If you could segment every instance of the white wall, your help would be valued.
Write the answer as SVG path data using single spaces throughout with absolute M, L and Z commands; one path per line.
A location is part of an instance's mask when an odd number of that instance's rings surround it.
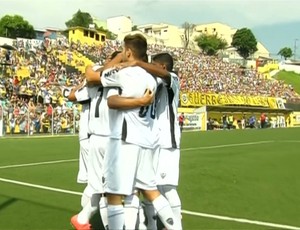
M 300 74 L 300 65 L 283 64 L 280 64 L 279 67 L 280 70 L 293 71 L 296 73 Z

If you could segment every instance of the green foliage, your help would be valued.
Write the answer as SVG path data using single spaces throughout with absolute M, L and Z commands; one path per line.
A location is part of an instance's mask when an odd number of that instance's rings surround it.
M 254 35 L 251 30 L 246 28 L 242 28 L 242 29 L 237 30 L 233 37 L 231 45 L 236 48 L 239 55 L 245 59 L 246 59 L 251 55 L 255 53 L 258 49 L 257 48 L 257 41 Z
M 281 51 L 278 52 L 278 56 L 279 54 L 282 58 L 283 56 L 285 60 L 288 58 L 292 57 L 293 53 L 291 48 L 287 47 L 285 47 L 279 50 Z
M 93 19 L 89 13 L 85 12 L 81 12 L 81 10 L 79 10 L 73 15 L 72 19 L 71 19 L 64 23 L 67 27 L 68 28 L 80 26 L 79 27 L 89 28 L 89 25 L 92 24 L 93 24 Z
M 22 16 L 18 15 L 12 15 L 14 16 L 8 15 L 4 15 L 0 20 L 0 36 L 14 39 L 18 37 L 27 38 L 35 38 L 35 32 L 33 27 L 28 21 L 24 20 Z
M 135 24 L 132 28 L 132 31 L 134 31 L 138 30 L 137 24 L 136 26 Z
M 96 29 L 104 32 L 105 34 L 106 32 L 106 38 L 111 40 L 115 40 L 117 37 L 117 35 L 110 31 L 106 29 L 105 29 L 102 27 L 99 28 L 99 26 L 98 28 L 96 24 Z
M 227 42 L 223 39 L 219 37 L 216 35 L 209 35 L 203 34 L 195 38 L 195 40 L 200 48 L 202 49 L 205 54 L 210 55 L 216 55 L 218 51 L 223 49 L 227 46 Z
M 106 33 L 106 35 L 107 39 L 111 39 L 112 40 L 116 39 L 117 36 L 113 33 L 111 31 L 107 30 L 102 27 L 98 27 L 97 24 L 94 23 L 93 19 L 90 14 L 86 12 L 82 12 L 79 10 L 78 10 L 69 21 L 65 22 L 65 24 L 68 28 L 75 27 L 80 27 L 89 28 L 90 25 L 93 24 L 95 25 L 95 29 L 99 31 Z

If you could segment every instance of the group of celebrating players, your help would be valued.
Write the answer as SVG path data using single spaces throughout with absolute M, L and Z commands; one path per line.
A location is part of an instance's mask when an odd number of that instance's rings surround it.
M 82 210 L 71 218 L 71 223 L 75 229 L 91 229 L 90 219 L 99 209 L 103 226 L 108 230 L 135 229 L 157 229 L 156 217 L 158 217 L 166 229 L 182 229 L 181 216 L 181 203 L 177 190 L 179 175 L 180 143 L 181 133 L 177 117 L 177 113 L 179 98 L 179 78 L 173 71 L 173 57 L 168 53 L 160 53 L 153 56 L 148 64 L 147 47 L 147 40 L 140 34 L 135 34 L 124 37 L 123 50 L 114 52 L 106 61 L 103 66 L 86 66 L 85 77 L 81 84 L 72 89 L 68 99 L 82 104 L 79 137 L 80 148 L 79 169 L 77 180 L 80 183 L 86 183 L 81 200 Z

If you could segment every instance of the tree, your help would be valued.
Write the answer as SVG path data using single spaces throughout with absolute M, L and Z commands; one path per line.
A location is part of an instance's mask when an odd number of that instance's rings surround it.
M 81 10 L 79 10 L 73 15 L 72 19 L 71 19 L 64 23 L 67 27 L 68 28 L 79 26 L 80 27 L 89 28 L 89 25 L 92 24 L 93 24 L 93 19 L 89 13 L 85 12 L 81 12 Z
M 10 16 L 12 15 L 4 15 L 0 20 L 0 36 L 16 39 L 18 37 L 27 38 L 32 39 L 30 38 L 35 38 L 35 32 L 33 27 L 28 21 L 24 20 L 22 16 L 16 15 Z
M 136 26 L 135 24 L 132 28 L 132 31 L 134 31 L 138 30 L 137 24 Z
M 106 38 L 111 40 L 115 40 L 117 37 L 117 35 L 112 32 L 108 30 L 103 28 L 102 25 L 99 29 L 96 24 L 97 31 L 98 30 L 100 30 L 104 32 L 105 34 L 106 32 Z
M 257 41 L 251 30 L 246 28 L 242 28 L 242 29 L 237 30 L 233 37 L 231 45 L 237 49 L 238 54 L 246 60 L 250 55 L 254 54 L 257 50 Z
M 279 54 L 282 58 L 283 56 L 285 60 L 288 58 L 292 57 L 293 53 L 291 48 L 287 47 L 285 47 L 279 50 L 281 51 L 278 52 L 278 56 Z
M 196 37 L 195 40 L 197 43 L 197 44 L 202 50 L 205 54 L 212 56 L 212 55 L 216 55 L 219 50 L 224 50 L 222 49 L 226 48 L 227 44 L 226 40 L 221 38 L 216 35 L 212 35 L 202 34 L 201 35 Z
M 195 27 L 195 25 L 187 22 L 185 22 L 182 26 L 182 27 L 184 30 L 183 38 L 184 48 L 187 49 L 189 45 L 190 41 L 190 39 L 194 31 Z

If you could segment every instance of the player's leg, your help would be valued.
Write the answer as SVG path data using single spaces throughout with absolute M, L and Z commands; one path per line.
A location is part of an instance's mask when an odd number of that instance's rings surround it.
M 140 155 L 138 169 L 137 173 L 136 184 L 137 188 L 141 189 L 142 192 L 145 198 L 150 201 L 153 205 L 156 211 L 158 216 L 164 225 L 168 229 L 179 229 L 176 222 L 175 223 L 175 218 L 169 203 L 165 197 L 161 195 L 156 186 L 156 178 L 155 171 L 153 165 L 153 154 L 154 154 L 152 149 L 146 149 L 142 148 Z
M 124 197 L 124 205 L 125 219 L 125 223 L 126 229 L 135 229 L 137 222 L 138 215 L 140 204 L 140 200 L 138 195 L 138 191 L 136 191 L 132 194 Z
M 100 199 L 102 193 L 104 193 L 102 179 L 103 175 L 102 170 L 104 154 L 101 145 L 106 146 L 105 139 L 98 136 L 92 135 L 90 138 L 90 144 L 88 162 L 88 187 L 91 189 L 92 193 L 91 197 L 86 204 L 82 209 L 77 216 L 77 222 L 80 224 L 88 224 L 91 218 L 96 212 L 98 208 Z
M 134 177 L 136 169 L 135 165 L 137 160 L 136 153 L 135 149 L 131 149 L 133 145 L 121 144 L 120 140 L 111 139 L 111 143 L 108 145 L 107 152 L 105 156 L 104 170 L 105 184 L 104 182 L 105 190 L 107 195 L 108 207 L 108 221 L 109 229 L 123 229 L 126 223 L 125 217 L 125 213 L 123 205 L 123 195 L 131 195 L 133 192 Z
M 159 190 L 168 201 L 171 207 L 175 217 L 176 221 L 178 224 L 179 225 L 179 229 L 182 229 L 182 225 L 181 221 L 182 217 L 181 212 L 181 201 L 177 191 L 176 186 L 170 185 L 159 185 L 158 188 Z
M 87 173 L 88 167 L 88 163 L 89 143 L 89 138 L 78 141 L 80 143 L 79 162 L 79 169 L 77 177 L 77 182 L 80 183 L 86 183 L 87 185 L 88 176 L 88 171 Z M 87 203 L 91 196 L 91 192 L 88 186 L 84 189 L 81 199 L 81 206 L 84 207 Z
M 180 227 L 180 229 L 182 228 L 181 219 L 182 218 L 181 211 L 181 203 L 180 198 L 178 194 L 177 189 L 179 177 L 179 170 L 180 150 L 178 149 L 160 149 L 157 171 L 158 178 L 157 179 L 158 186 L 158 190 L 166 197 L 170 204 L 173 212 L 175 216 L 176 220 Z

